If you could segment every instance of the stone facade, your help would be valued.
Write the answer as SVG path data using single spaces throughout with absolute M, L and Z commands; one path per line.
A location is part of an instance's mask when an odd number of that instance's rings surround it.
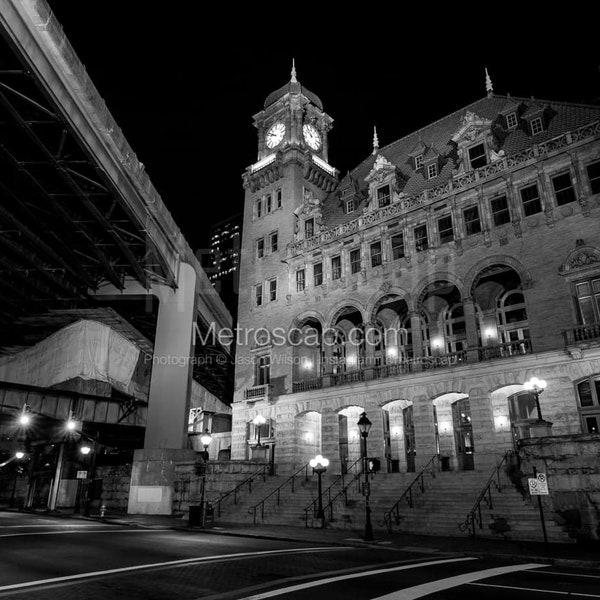
M 554 435 L 576 435 L 600 424 L 599 385 L 592 382 L 600 372 L 600 227 L 600 109 L 534 101 L 492 95 L 380 150 L 343 178 L 328 163 L 326 139 L 332 122 L 316 97 L 298 84 L 294 77 L 288 86 L 269 96 L 263 110 L 254 117 L 259 139 L 258 161 L 243 174 L 246 193 L 241 267 L 235 400 L 233 406 L 232 458 L 242 460 L 256 455 L 258 428 L 252 421 L 259 414 L 268 422 L 259 431 L 280 473 L 297 469 L 318 452 L 330 458 L 332 472 L 340 472 L 362 455 L 356 420 L 364 410 L 373 424 L 367 440 L 369 456 L 379 457 L 385 470 L 418 471 L 435 453 L 447 458 L 448 468 L 490 470 L 504 452 L 531 435 L 538 417 L 535 394 L 525 389 L 525 382 L 535 375 L 548 383 L 536 400 Z M 306 123 L 315 125 L 322 135 L 322 144 L 312 148 L 301 134 Z M 269 149 L 266 134 L 276 123 L 285 123 L 283 138 Z M 590 405 L 584 411 L 581 382 L 590 380 Z M 598 285 L 596 300 L 584 298 L 582 285 Z

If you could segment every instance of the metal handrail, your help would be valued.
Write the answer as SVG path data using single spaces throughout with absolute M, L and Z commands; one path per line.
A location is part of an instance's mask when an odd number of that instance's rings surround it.
M 432 465 L 437 458 L 439 467 L 440 461 L 440 455 L 435 453 L 402 494 L 400 497 L 390 509 L 384 513 L 384 521 L 387 526 L 388 532 L 392 532 L 392 513 L 395 511 L 394 519 L 397 526 L 400 521 L 399 505 L 404 500 L 406 500 L 411 509 L 413 506 L 413 488 L 418 482 L 420 487 L 421 493 L 425 492 L 424 476 L 429 467 L 431 466 L 431 474 L 434 479 L 435 477 L 435 469 Z
M 329 485 L 327 489 L 322 492 L 321 497 L 327 495 L 328 501 L 331 504 L 331 491 L 341 480 L 343 489 L 345 486 L 345 477 L 351 469 L 353 469 L 358 463 L 363 461 L 363 457 L 359 457 L 358 459 L 347 468 L 345 473 L 343 473 L 339 476 Z M 304 509 L 305 515 L 305 527 L 308 527 L 308 516 L 310 509 L 315 510 L 315 505 L 319 502 L 317 497 L 313 502 Z
M 351 485 L 357 480 L 359 484 L 357 489 L 360 491 L 360 479 L 363 471 L 358 471 L 354 476 L 334 497 L 330 499 L 328 503 L 323 509 L 324 515 L 328 508 L 330 515 L 328 520 L 333 520 L 333 508 L 335 501 L 343 494 L 344 496 L 346 506 L 347 504 L 347 492 Z
M 256 524 L 256 517 L 257 509 L 261 506 L 261 520 L 264 520 L 264 511 L 265 503 L 269 498 L 275 494 L 277 494 L 277 505 L 280 505 L 280 495 L 282 488 L 288 484 L 291 481 L 292 492 L 294 492 L 295 486 L 295 478 L 304 470 L 305 474 L 304 475 L 305 480 L 308 480 L 308 470 L 309 464 L 308 462 L 301 467 L 278 487 L 266 496 L 258 503 L 248 509 L 248 513 L 253 515 L 253 523 Z
M 221 503 L 233 494 L 234 504 L 237 504 L 237 495 L 240 489 L 247 484 L 249 489 L 248 492 L 252 494 L 252 483 L 257 477 L 262 475 L 263 482 L 266 481 L 266 475 L 269 470 L 269 466 L 265 465 L 262 468 L 253 473 L 231 490 L 230 490 L 218 498 L 213 504 L 212 502 L 213 512 L 218 508 L 218 512 L 217 517 L 221 516 Z
M 475 521 L 477 521 L 481 530 L 483 527 L 481 509 L 481 503 L 485 500 L 489 508 L 493 510 L 493 504 L 492 499 L 491 488 L 492 482 L 496 487 L 497 491 L 501 493 L 500 476 L 500 472 L 501 468 L 508 458 L 516 453 L 512 449 L 508 449 L 505 453 L 498 465 L 494 467 L 490 476 L 487 482 L 478 496 L 471 510 L 468 514 L 464 522 L 457 525 L 461 531 L 465 531 L 469 529 L 472 536 L 476 536 Z

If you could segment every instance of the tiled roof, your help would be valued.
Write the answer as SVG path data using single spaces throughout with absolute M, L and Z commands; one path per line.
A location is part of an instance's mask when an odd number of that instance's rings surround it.
M 288 93 L 293 94 L 303 94 L 307 98 L 321 110 L 323 110 L 323 104 L 319 97 L 296 81 L 290 81 L 280 88 L 269 94 L 266 99 L 263 107 L 266 108 L 274 103 Z
M 500 148 L 508 155 L 522 151 L 536 143 L 542 142 L 600 119 L 600 107 L 493 95 L 481 99 L 380 149 L 378 152 L 397 167 L 406 183 L 402 191 L 409 196 L 417 194 L 426 189 L 440 185 L 452 177 L 452 172 L 458 163 L 458 155 L 451 138 L 462 125 L 462 118 L 469 111 L 484 119 L 492 121 L 492 129 L 496 134 Z M 324 226 L 329 228 L 351 221 L 361 214 L 367 202 L 363 199 L 353 213 L 345 214 L 339 192 L 349 185 L 350 179 L 355 180 L 366 194 L 368 186 L 364 179 L 372 169 L 376 156 L 371 155 L 342 179 L 337 189 L 326 198 L 323 204 L 323 216 Z M 517 105 L 521 103 L 527 108 L 532 104 L 551 108 L 546 129 L 533 138 L 520 127 L 505 132 L 499 115 L 507 108 L 508 101 Z M 414 172 L 411 156 L 420 141 L 440 154 L 440 174 L 428 181 L 420 172 Z

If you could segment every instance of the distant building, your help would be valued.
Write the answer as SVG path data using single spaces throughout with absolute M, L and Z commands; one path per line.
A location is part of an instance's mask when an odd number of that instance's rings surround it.
M 211 281 L 229 309 L 235 313 L 237 309 L 239 280 L 239 269 L 243 214 L 239 213 L 212 226 L 210 230 L 210 263 L 207 269 Z

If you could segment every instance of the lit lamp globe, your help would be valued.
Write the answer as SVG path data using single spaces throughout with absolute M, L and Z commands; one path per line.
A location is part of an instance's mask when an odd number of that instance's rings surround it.
M 17 451 L 15 454 L 15 458 L 18 460 L 22 459 L 25 455 L 26 454 L 22 451 Z
M 87 445 L 85 445 L 80 448 L 80 452 L 84 455 L 88 455 L 91 451 L 91 447 Z
M 540 394 L 545 390 L 547 383 L 545 380 L 533 377 L 524 383 L 524 388 L 527 390 L 532 392 L 536 404 L 537 416 L 537 420 L 530 428 L 530 433 L 531 437 L 542 437 L 542 436 L 551 434 L 552 423 L 543 419 L 541 409 L 539 398 Z

